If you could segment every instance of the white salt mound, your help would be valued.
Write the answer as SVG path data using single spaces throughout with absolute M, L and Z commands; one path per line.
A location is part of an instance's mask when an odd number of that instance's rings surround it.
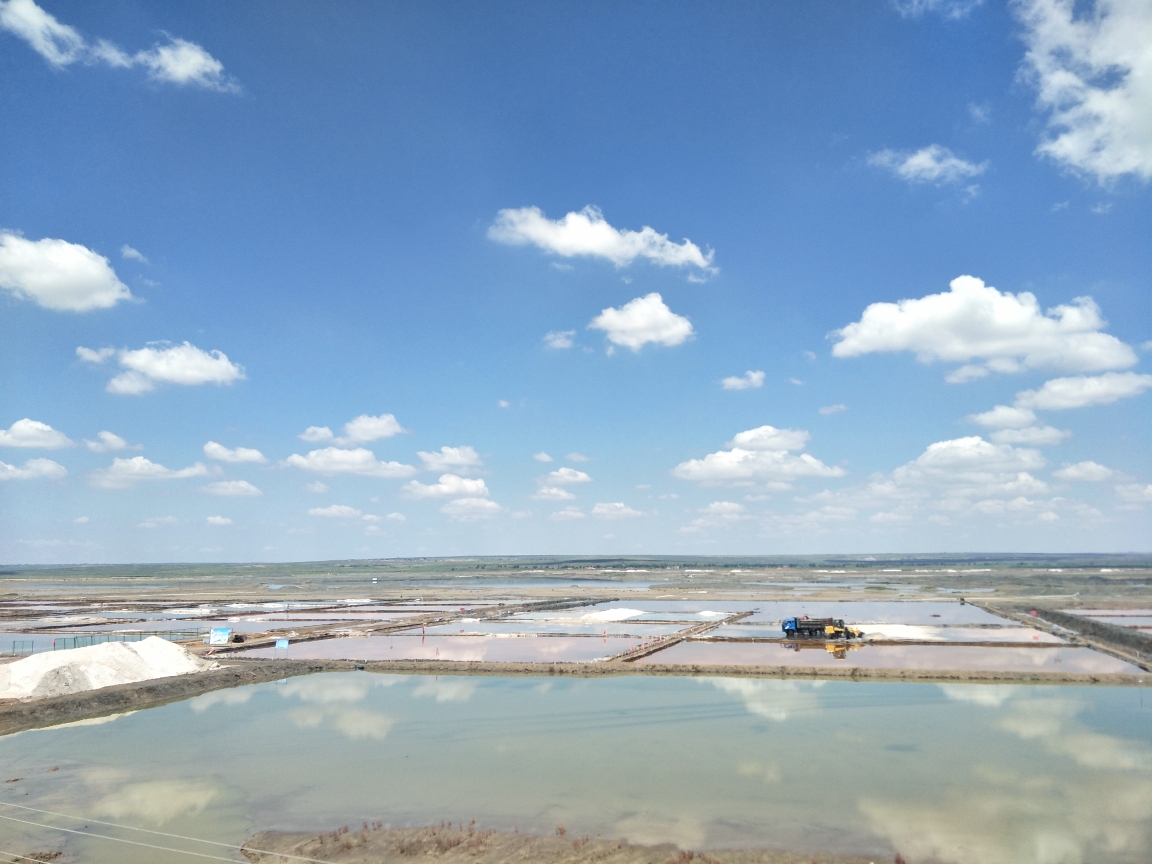
M 0 665 L 0 699 L 28 699 L 73 694 L 105 687 L 180 675 L 217 668 L 218 664 L 198 658 L 180 646 L 158 637 L 149 637 L 137 643 L 112 642 L 94 646 L 36 654 L 16 662 Z

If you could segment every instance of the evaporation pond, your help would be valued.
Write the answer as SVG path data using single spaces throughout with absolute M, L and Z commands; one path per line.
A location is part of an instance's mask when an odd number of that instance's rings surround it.
M 678 643 L 633 662 L 655 665 L 663 664 L 728 666 L 851 667 L 859 668 L 953 672 L 973 671 L 990 672 L 1051 672 L 1071 674 L 1142 674 L 1139 667 L 1107 654 L 1082 647 L 1050 647 L 1051 643 L 1037 643 L 1019 647 L 990 647 L 948 644 L 903 646 L 848 643 L 838 652 L 828 651 L 823 642 L 736 642 L 729 640 L 691 640 Z
M 226 690 L 92 724 L 18 733 L 0 739 L 0 763 L 11 782 L 0 785 L 0 801 L 80 817 L 75 821 L 0 805 L 4 850 L 64 850 L 68 860 L 112 864 L 185 860 L 150 850 L 11 822 L 17 818 L 232 858 L 226 850 L 99 825 L 95 820 L 236 844 L 254 831 L 273 828 L 319 831 L 378 819 L 394 827 L 476 819 L 479 826 L 552 834 L 562 824 L 570 836 L 599 835 L 701 850 L 750 847 L 857 853 L 885 861 L 1005 864 L 1146 862 L 1152 859 L 1152 701 L 1144 688 L 1008 686 L 667 677 L 588 679 L 398 676 L 353 672 L 321 674 Z
M 469 635 L 396 634 L 377 636 L 340 638 L 290 644 L 287 656 L 292 659 L 401 660 L 436 660 L 481 662 L 588 662 L 607 657 L 641 645 L 641 639 L 618 636 L 516 636 L 507 634 Z M 274 648 L 264 648 L 239 652 L 245 656 L 267 658 L 278 656 Z

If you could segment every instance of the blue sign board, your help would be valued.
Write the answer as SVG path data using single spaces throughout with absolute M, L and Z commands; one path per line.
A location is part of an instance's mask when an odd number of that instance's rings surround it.
M 289 646 L 289 639 L 277 639 L 275 643 L 275 650 L 287 650 Z
M 230 628 L 211 628 L 209 636 L 209 645 L 223 645 L 228 644 L 232 632 Z

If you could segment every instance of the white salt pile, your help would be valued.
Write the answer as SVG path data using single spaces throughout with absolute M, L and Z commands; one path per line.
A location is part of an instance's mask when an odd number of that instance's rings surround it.
M 218 664 L 198 658 L 180 646 L 158 637 L 150 637 L 135 643 L 117 642 L 88 647 L 40 653 L 9 664 L 0 665 L 0 699 L 23 699 L 67 695 L 112 686 L 186 674 L 216 668 Z

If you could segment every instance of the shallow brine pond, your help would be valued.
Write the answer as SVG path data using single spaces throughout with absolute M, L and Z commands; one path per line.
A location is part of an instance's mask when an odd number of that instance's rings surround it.
M 562 824 L 570 833 L 679 844 L 692 849 L 755 847 L 863 853 L 885 859 L 988 864 L 1152 861 L 1152 692 L 1142 688 L 1041 687 L 825 682 L 676 677 L 585 679 L 395 676 L 359 672 L 315 675 L 225 691 L 100 722 L 0 737 L 2 779 L 0 802 L 228 843 L 267 828 L 325 830 L 376 818 L 393 826 L 476 819 L 480 826 L 550 833 Z M 138 862 L 204 860 L 9 822 L 15 817 L 227 857 L 228 850 L 0 806 L 2 851 L 65 848 L 75 861 Z

